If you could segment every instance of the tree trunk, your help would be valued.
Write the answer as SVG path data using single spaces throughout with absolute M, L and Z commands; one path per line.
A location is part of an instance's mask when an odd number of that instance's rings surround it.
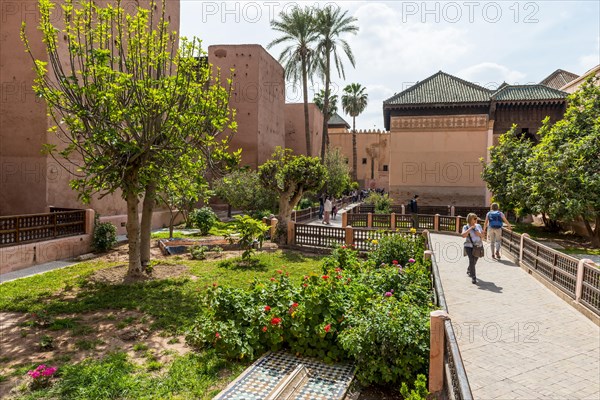
M 324 115 L 323 128 L 322 142 L 321 151 L 321 159 L 324 164 L 326 150 L 328 142 L 328 131 L 329 109 L 329 105 L 330 87 L 330 49 L 327 47 L 326 52 L 327 61 L 326 59 L 325 84 L 325 90 L 323 102 L 323 111 Z
M 306 147 L 306 155 L 310 157 L 312 155 L 311 138 L 309 123 L 308 98 L 308 86 L 307 82 L 308 78 L 307 75 L 306 56 L 302 56 L 302 61 L 303 86 L 304 110 L 305 127 Z
M 600 248 L 600 216 L 596 217 L 594 230 L 591 226 L 591 225 L 587 219 L 583 216 L 582 215 L 582 220 L 583 220 L 591 242 L 591 246 L 594 248 Z
M 279 208 L 278 223 L 276 239 L 276 243 L 283 245 L 287 244 L 287 228 L 288 224 L 291 220 L 292 212 L 302 197 L 303 190 L 299 190 L 293 197 L 290 192 L 280 195 L 279 202 Z
M 133 277 L 142 275 L 142 267 L 140 255 L 140 223 L 138 211 L 138 202 L 139 204 L 138 196 L 134 193 L 126 193 L 127 211 L 127 222 L 126 227 L 129 246 L 129 264 L 127 276 Z
M 156 183 L 152 181 L 147 184 L 143 203 L 142 214 L 140 240 L 140 254 L 141 264 L 144 268 L 149 265 L 151 257 L 150 251 L 151 239 L 152 217 L 156 199 Z
M 357 141 L 355 125 L 355 116 L 353 116 L 353 120 L 352 139 L 352 149 L 353 165 L 352 178 L 354 182 L 358 182 L 357 173 Z

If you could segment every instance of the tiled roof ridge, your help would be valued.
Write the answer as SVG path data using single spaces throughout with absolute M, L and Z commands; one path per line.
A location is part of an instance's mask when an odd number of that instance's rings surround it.
M 550 81 L 551 79 L 560 74 L 567 74 L 573 76 L 575 80 L 576 78 L 580 76 L 576 74 L 566 70 L 562 69 L 558 68 L 560 69 L 555 70 L 541 81 L 540 84 L 544 84 L 542 82 Z
M 446 76 L 470 87 L 474 89 L 480 90 L 489 93 L 493 92 L 491 90 L 453 75 L 445 72 L 441 70 L 439 71 L 421 81 L 417 81 L 414 85 L 400 92 L 385 100 L 383 104 L 389 104 L 402 95 L 404 95 L 416 90 L 434 78 L 441 75 Z
M 547 91 L 554 92 L 560 97 L 556 98 L 563 98 L 569 95 L 568 93 L 542 84 L 528 84 L 516 85 L 507 84 L 504 86 L 502 86 L 491 96 L 491 100 L 495 100 L 502 92 L 508 91 L 512 89 L 519 89 L 524 88 L 522 89 L 540 88 Z M 528 100 L 527 98 L 522 100 Z

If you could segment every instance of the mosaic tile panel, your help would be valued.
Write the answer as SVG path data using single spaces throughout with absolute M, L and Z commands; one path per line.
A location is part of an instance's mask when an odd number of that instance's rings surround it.
M 235 381 L 212 400 L 254 400 L 265 399 L 273 390 L 277 384 L 296 368 L 300 363 L 304 364 L 311 374 L 307 383 L 295 398 L 297 400 L 329 400 L 342 399 L 353 378 L 355 368 L 350 364 L 341 364 L 329 365 L 313 359 L 297 357 L 289 353 L 281 351 L 274 353 L 267 353 L 251 366 Z

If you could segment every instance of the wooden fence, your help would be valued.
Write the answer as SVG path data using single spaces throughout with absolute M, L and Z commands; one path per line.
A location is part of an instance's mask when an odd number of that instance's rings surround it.
M 288 231 L 288 243 L 298 246 L 317 248 L 330 248 L 336 245 L 354 245 L 359 251 L 371 251 L 372 241 L 384 235 L 399 231 L 405 232 L 414 227 L 419 231 L 426 230 L 433 232 L 457 234 L 466 223 L 466 218 L 459 216 L 424 215 L 378 214 L 361 214 L 343 213 L 342 228 L 298 224 L 294 224 L 293 229 Z M 578 303 L 582 304 L 596 314 L 600 316 L 600 269 L 591 262 L 580 260 L 543 245 L 533 240 L 526 234 L 521 235 L 503 228 L 502 248 L 522 265 L 533 270 Z
M 85 210 L 77 210 L 73 211 L 56 211 L 45 214 L 37 214 L 23 215 L 0 217 L 0 247 L 10 246 L 33 242 L 49 240 L 69 236 L 80 235 L 85 234 Z
M 471 213 L 477 214 L 479 218 L 485 218 L 486 214 L 491 210 L 486 207 L 456 206 L 449 206 L 419 206 L 418 209 L 419 215 L 435 215 L 437 214 L 441 216 L 465 216 Z M 349 213 L 358 214 L 375 213 L 375 206 L 373 205 L 361 204 L 349 210 Z M 392 213 L 406 215 L 411 214 L 407 206 L 403 205 L 392 205 L 390 209 Z M 507 219 L 514 219 L 515 217 L 512 212 L 505 212 Z
M 300 222 L 314 219 L 318 218 L 319 212 L 319 207 L 311 207 L 305 209 L 292 211 L 291 219 L 295 222 Z M 335 201 L 334 204 L 340 209 L 351 202 L 352 198 L 351 196 L 345 196 Z

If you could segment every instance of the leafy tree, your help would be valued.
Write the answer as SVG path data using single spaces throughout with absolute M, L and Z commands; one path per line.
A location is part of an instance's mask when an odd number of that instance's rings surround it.
M 353 121 L 352 134 L 352 139 L 353 159 L 352 178 L 355 182 L 357 179 L 357 150 L 356 135 L 355 118 L 365 110 L 368 102 L 368 94 L 365 92 L 366 88 L 357 83 L 348 84 L 344 89 L 344 93 L 342 97 L 342 106 L 345 112 L 352 117 Z
M 215 193 L 233 207 L 241 210 L 245 213 L 251 213 L 256 211 L 265 210 L 276 211 L 277 205 L 277 194 L 274 190 L 264 187 L 261 182 L 258 172 L 248 169 L 236 170 L 214 182 Z
M 538 172 L 529 176 L 532 187 L 533 199 L 539 205 L 546 207 L 551 218 L 572 221 L 580 218 L 584 223 L 593 247 L 600 247 L 600 111 L 600 77 L 591 77 L 582 85 L 581 89 L 569 96 L 569 104 L 563 119 L 552 125 L 547 118 L 538 133 L 542 137 L 539 145 L 534 148 L 534 153 L 530 161 L 536 168 L 530 170 Z
M 513 124 L 513 127 L 499 138 L 499 144 L 490 148 L 490 163 L 486 164 L 482 159 L 483 167 L 482 178 L 486 182 L 488 189 L 494 194 L 494 201 L 498 202 L 503 209 L 508 210 L 521 210 L 521 212 L 532 212 L 527 202 L 531 192 L 529 185 L 525 182 L 529 172 L 529 166 L 528 161 L 532 154 L 533 148 L 532 142 L 523 137 L 519 137 L 516 132 L 517 126 Z
M 168 208 L 170 213 L 169 230 L 169 237 L 173 238 L 174 223 L 178 216 L 182 215 L 187 227 L 190 225 L 190 215 L 198 201 L 207 201 L 211 194 L 208 184 L 202 174 L 188 174 L 180 170 L 175 170 L 173 173 L 162 175 L 157 195 L 161 202 Z M 186 164 L 193 171 L 203 171 L 205 168 L 182 157 L 181 162 Z
M 326 154 L 324 165 L 328 174 L 324 180 L 323 191 L 337 198 L 341 197 L 343 193 L 350 188 L 351 181 L 346 157 L 341 154 L 340 150 L 338 148 L 334 149 L 329 149 Z
M 279 195 L 279 209 L 278 242 L 285 244 L 287 237 L 283 233 L 285 232 L 293 210 L 300 200 L 305 191 L 317 191 L 322 187 L 324 178 L 326 174 L 326 169 L 320 162 L 319 157 L 311 157 L 300 155 L 294 155 L 290 149 L 284 149 L 277 147 L 271 159 L 259 167 L 259 174 L 261 181 L 265 187 L 276 191 Z
M 324 95 L 323 110 L 329 110 L 330 88 L 331 78 L 332 60 L 340 77 L 345 78 L 345 74 L 341 56 L 337 49 L 341 49 L 348 59 L 353 67 L 355 66 L 355 60 L 351 49 L 347 41 L 341 37 L 345 34 L 356 34 L 359 28 L 355 24 L 356 18 L 347 15 L 349 11 L 343 11 L 336 5 L 329 5 L 317 11 L 316 22 L 316 29 L 319 36 L 317 40 L 318 67 L 323 75 L 325 84 Z M 328 126 L 328 118 L 324 118 L 322 143 L 321 152 L 321 159 L 325 158 L 326 149 L 329 140 L 327 132 Z
M 149 262 L 150 225 L 161 173 L 174 173 L 180 165 L 179 160 L 187 154 L 192 159 L 202 159 L 205 167 L 210 168 L 217 161 L 227 160 L 226 142 L 217 136 L 226 128 L 236 129 L 229 105 L 230 90 L 221 86 L 220 79 L 202 59 L 205 54 L 198 40 L 179 39 L 176 32 L 171 31 L 165 13 L 165 0 L 160 7 L 152 1 L 149 9 L 138 8 L 134 15 L 128 15 L 117 0 L 116 5 L 98 6 L 93 2 L 83 1 L 77 5 L 71 0 L 63 1 L 61 28 L 54 27 L 52 13 L 55 6 L 50 0 L 39 0 L 40 29 L 48 60 L 36 59 L 22 26 L 21 36 L 32 59 L 36 76 L 34 91 L 47 102 L 50 116 L 56 125 L 49 130 L 56 134 L 59 145 L 47 144 L 44 149 L 51 155 L 77 165 L 78 173 L 70 184 L 78 192 L 83 201 L 88 201 L 95 192 L 101 195 L 120 191 L 127 204 L 127 231 L 129 242 L 129 276 L 143 274 L 143 263 Z M 139 200 L 144 195 L 141 223 L 139 216 Z
M 328 112 L 325 112 L 325 102 L 324 100 L 325 92 L 326 91 L 322 90 L 315 94 L 313 101 L 319 110 L 323 113 L 324 117 L 327 121 L 337 113 L 338 109 L 337 105 L 338 97 L 337 95 L 330 94 L 329 99 L 327 103 L 328 108 Z
M 284 65 L 286 78 L 291 80 L 295 85 L 301 78 L 303 86 L 303 94 L 305 129 L 307 155 L 311 157 L 311 138 L 309 126 L 308 95 L 308 74 L 312 72 L 313 45 L 316 39 L 315 22 L 315 14 L 313 9 L 309 7 L 301 8 L 296 6 L 287 13 L 283 11 L 279 14 L 279 20 L 275 20 L 271 21 L 271 28 L 283 34 L 284 35 L 272 41 L 268 46 L 268 48 L 285 43 L 286 47 L 282 51 L 279 57 L 279 62 Z

